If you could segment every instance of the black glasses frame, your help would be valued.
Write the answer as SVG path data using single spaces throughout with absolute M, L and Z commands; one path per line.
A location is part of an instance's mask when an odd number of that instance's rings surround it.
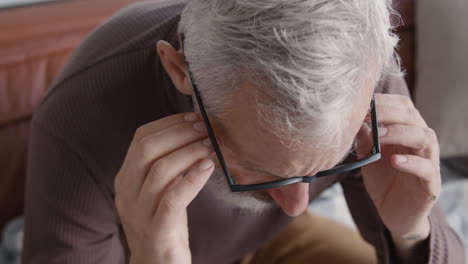
M 310 183 L 321 177 L 347 172 L 361 167 L 381 159 L 381 152 L 378 131 L 378 123 L 375 104 L 375 97 L 373 94 L 370 106 L 373 141 L 373 147 L 369 156 L 365 158 L 348 163 L 339 165 L 327 170 L 321 171 L 311 176 L 298 176 L 264 183 L 244 185 L 240 184 L 237 184 L 236 180 L 232 177 L 228 170 L 223 156 L 209 120 L 198 88 L 194 80 L 192 73 L 189 69 L 189 65 L 187 61 L 185 61 L 187 70 L 194 93 L 210 138 L 217 157 L 221 165 L 227 181 L 232 192 L 237 192 L 254 191 L 275 188 L 291 184 L 302 182 Z M 182 49 L 184 42 L 184 35 L 181 34 Z

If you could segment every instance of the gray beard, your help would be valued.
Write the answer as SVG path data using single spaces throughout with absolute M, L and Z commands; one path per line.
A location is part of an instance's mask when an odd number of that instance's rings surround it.
M 206 184 L 214 195 L 216 199 L 217 199 L 232 207 L 256 213 L 260 213 L 268 209 L 272 208 L 275 204 L 275 202 L 272 198 L 267 191 L 236 192 L 231 191 L 227 182 L 224 174 L 222 170 L 216 167 L 207 184 Z

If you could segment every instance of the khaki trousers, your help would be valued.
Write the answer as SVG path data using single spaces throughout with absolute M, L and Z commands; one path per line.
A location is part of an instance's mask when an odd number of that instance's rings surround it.
M 334 221 L 307 212 L 295 218 L 291 224 L 274 239 L 264 246 L 246 257 L 239 263 L 244 264 L 299 264 L 303 263 L 314 264 L 364 264 L 377 263 L 377 258 L 374 248 L 362 238 L 358 232 Z

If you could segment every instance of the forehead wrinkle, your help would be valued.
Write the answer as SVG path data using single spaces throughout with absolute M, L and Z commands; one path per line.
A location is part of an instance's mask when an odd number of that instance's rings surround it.
M 247 155 L 246 154 L 242 154 L 242 150 L 241 145 L 237 142 L 236 142 L 224 125 L 220 124 L 220 129 L 223 133 L 223 137 L 220 139 L 223 140 L 223 144 L 228 146 L 230 150 L 230 151 L 236 158 L 236 160 L 243 169 L 253 172 L 264 173 L 276 178 L 284 179 L 288 177 L 286 177 L 278 175 L 275 174 L 263 169 L 257 168 L 258 166 L 249 161 L 254 159 L 242 159 L 238 157 L 247 157 Z
M 226 146 L 228 151 L 235 157 L 236 161 L 242 168 L 248 171 L 267 174 L 270 176 L 280 179 L 290 178 L 288 176 L 280 175 L 271 172 L 266 169 L 263 169 L 252 161 L 253 159 L 248 159 L 246 153 L 242 153 L 243 149 L 241 142 L 236 141 L 236 137 L 232 134 L 236 132 L 231 129 L 229 129 L 225 122 L 227 120 L 221 120 L 217 118 L 211 117 L 216 125 L 217 134 L 217 138 L 221 144 Z M 353 147 L 353 143 L 349 148 L 342 157 L 335 165 L 340 163 L 347 158 L 349 154 Z M 304 175 L 300 176 L 308 176 L 315 170 L 313 169 Z M 261 125 L 259 128 L 262 129 Z
M 275 174 L 260 168 L 249 161 L 247 160 L 243 160 L 241 166 L 247 170 L 255 172 L 264 173 L 274 177 L 281 178 L 281 179 L 290 178 L 288 177 L 277 175 Z M 340 160 L 336 163 L 333 167 L 339 164 L 345 160 L 349 155 L 351 152 L 355 144 L 351 144 L 351 145 Z M 297 175 L 292 177 L 294 177 L 313 176 L 311 175 L 310 175 L 313 170 L 309 171 L 306 175 Z
M 277 175 L 265 170 L 259 168 L 255 168 L 258 166 L 252 164 L 248 161 L 243 161 L 241 165 L 244 169 L 254 172 L 262 173 L 267 174 L 270 176 L 281 179 L 285 179 L 288 178 L 288 177 Z
M 230 153 L 236 158 L 236 162 L 244 169 L 253 172 L 268 174 L 270 176 L 280 179 L 291 178 L 287 176 L 282 175 L 278 175 L 269 171 L 266 169 L 258 168 L 262 166 L 259 166 L 252 162 L 251 163 L 252 158 L 244 159 L 240 157 L 247 157 L 248 154 L 242 153 L 242 148 L 240 143 L 235 140 L 235 137 L 232 136 L 231 130 L 227 129 L 223 121 L 218 119 L 216 120 L 217 128 L 220 131 L 217 133 L 223 137 L 217 137 L 217 139 L 221 139 L 223 145 L 227 146 Z M 344 161 L 348 157 L 352 150 L 354 146 L 354 140 L 347 150 L 343 155 L 341 159 L 332 166 L 335 166 Z M 306 175 L 296 175 L 291 177 L 306 176 L 312 176 L 310 175 L 315 169 L 311 169 Z M 323 169 L 329 169 L 328 167 Z

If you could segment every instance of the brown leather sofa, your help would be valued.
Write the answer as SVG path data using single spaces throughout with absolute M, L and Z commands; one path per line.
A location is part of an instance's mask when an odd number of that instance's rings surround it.
M 0 10 L 0 166 L 0 230 L 7 221 L 16 216 L 22 214 L 23 206 L 24 184 L 30 120 L 50 84 L 59 73 L 72 52 L 83 39 L 96 25 L 132 0 L 75 0 L 24 7 Z M 395 8 L 400 11 L 405 22 L 398 30 L 401 36 L 400 53 L 403 58 L 404 65 L 408 72 L 407 80 L 411 87 L 414 85 L 414 0 L 402 0 L 395 3 Z

